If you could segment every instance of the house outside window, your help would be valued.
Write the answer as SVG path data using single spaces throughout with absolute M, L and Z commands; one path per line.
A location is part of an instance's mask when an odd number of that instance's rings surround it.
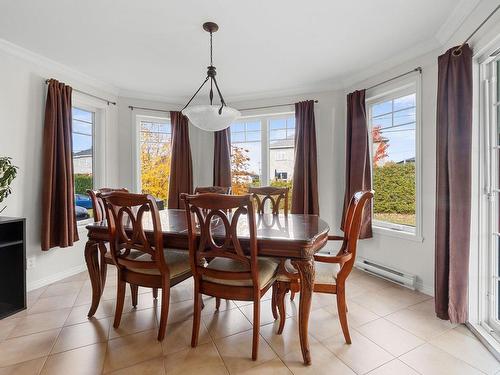
M 231 133 L 232 165 L 232 190 L 234 194 L 245 194 L 249 186 L 278 186 L 292 188 L 292 184 L 294 164 L 294 155 L 295 119 L 294 112 L 276 115 L 254 116 L 241 119 L 230 126 Z

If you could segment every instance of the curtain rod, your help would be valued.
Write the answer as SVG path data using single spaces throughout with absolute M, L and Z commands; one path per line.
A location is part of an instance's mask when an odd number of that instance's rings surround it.
M 282 104 L 265 106 L 249 108 L 239 109 L 239 111 L 246 111 L 251 110 L 264 109 L 277 107 L 290 106 L 295 104 L 293 103 L 289 103 L 287 104 Z M 171 112 L 167 110 L 166 110 L 151 108 L 144 107 L 128 106 L 130 110 L 139 109 L 152 111 L 163 112 Z M 314 100 L 315 103 L 318 103 L 318 100 Z
M 117 103 L 113 101 L 97 96 L 80 90 L 73 88 L 72 89 L 72 90 L 85 95 L 98 99 L 102 101 L 107 102 L 108 106 L 110 104 L 112 104 L 116 106 Z M 46 78 L 45 83 L 48 84 L 52 78 L 51 79 L 47 79 Z
M 296 104 L 294 103 L 286 103 L 288 104 L 283 104 L 264 106 L 249 108 L 238 109 L 240 110 L 238 111 L 243 111 L 254 110 L 271 108 L 289 106 Z M 314 100 L 314 103 L 318 103 L 319 102 L 318 100 Z
M 458 56 L 461 54 L 461 50 L 464 45 L 476 34 L 491 17 L 500 9 L 500 5 L 498 5 L 479 25 L 464 41 L 460 46 L 453 51 L 454 56 Z
M 135 109 L 147 110 L 149 111 L 164 112 L 169 113 L 170 111 L 171 110 L 155 109 L 156 108 L 141 107 L 133 106 L 129 105 L 128 108 L 133 111 Z
M 388 79 L 379 83 L 373 85 L 365 89 L 368 90 L 369 90 L 379 86 L 397 79 L 413 73 L 416 72 L 422 73 L 422 69 L 420 66 L 409 71 L 396 76 Z

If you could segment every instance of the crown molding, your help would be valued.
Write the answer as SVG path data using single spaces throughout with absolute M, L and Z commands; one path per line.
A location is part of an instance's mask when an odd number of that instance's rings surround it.
M 467 18 L 474 10 L 479 4 L 481 0 L 461 0 L 455 7 L 446 20 L 442 25 L 435 35 L 435 37 L 441 45 L 445 45 L 452 37 L 455 33 L 461 26 Z
M 0 38 L 0 50 L 12 56 L 17 57 L 25 61 L 35 65 L 50 72 L 49 75 L 55 74 L 55 75 L 59 74 L 77 82 L 99 90 L 105 93 L 117 96 L 119 89 L 115 86 L 103 81 L 90 76 L 68 66 L 31 51 L 6 40 Z M 49 79 L 53 77 L 45 77 Z

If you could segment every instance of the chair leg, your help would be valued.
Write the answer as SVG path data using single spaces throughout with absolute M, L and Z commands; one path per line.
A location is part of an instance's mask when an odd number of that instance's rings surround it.
M 202 302 L 202 296 L 199 292 L 199 288 L 195 285 L 194 303 L 193 322 L 192 332 L 191 347 L 196 347 L 198 344 L 198 340 L 200 325 L 201 316 Z
M 282 334 L 285 325 L 286 319 L 285 296 L 290 287 L 284 283 L 278 282 L 277 285 L 277 293 L 276 297 L 277 305 L 279 312 L 279 316 L 280 320 L 278 329 L 277 334 Z
M 118 328 L 120 324 L 122 314 L 123 310 L 125 296 L 126 282 L 121 280 L 119 275 L 118 273 L 117 295 L 117 299 L 116 304 L 114 321 L 113 326 L 114 328 Z
M 272 289 L 272 293 L 271 304 L 272 312 L 274 320 L 277 320 L 278 318 L 277 303 L 277 296 L 278 290 L 277 283 L 279 282 L 277 282 L 273 284 Z
M 258 356 L 259 342 L 260 319 L 260 295 L 259 298 L 254 299 L 253 308 L 254 306 L 253 317 L 253 332 L 252 353 L 252 361 L 256 361 Z
M 153 298 L 156 299 L 158 298 L 158 288 L 152 288 L 152 290 Z
M 340 322 L 345 340 L 347 344 L 351 344 L 351 339 L 348 326 L 347 315 L 347 310 L 345 298 L 345 292 L 341 291 L 343 292 L 337 292 L 337 301 L 338 313 Z
M 107 251 L 106 245 L 102 243 L 99 243 L 98 248 L 99 246 L 100 256 L 100 270 L 101 286 L 101 290 L 104 290 L 106 282 L 107 274 L 107 264 L 105 260 L 105 254 Z
M 160 323 L 158 335 L 158 341 L 163 341 L 165 335 L 167 323 L 168 314 L 169 310 L 170 285 L 170 280 L 163 281 L 162 293 L 161 308 L 160 319 Z
M 138 303 L 138 285 L 130 284 L 131 295 L 132 299 L 132 305 L 135 309 Z
M 218 297 L 216 297 L 216 304 L 215 306 L 216 310 L 219 310 L 221 302 L 221 299 Z

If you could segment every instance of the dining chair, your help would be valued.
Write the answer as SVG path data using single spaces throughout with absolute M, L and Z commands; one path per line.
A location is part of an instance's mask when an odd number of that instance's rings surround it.
M 280 209 L 280 205 L 282 201 L 284 206 L 283 211 L 286 216 L 288 213 L 288 202 L 289 188 L 285 187 L 276 187 L 269 186 L 265 187 L 249 187 L 248 191 L 257 202 L 257 212 L 261 214 L 265 213 L 266 202 L 269 202 L 272 214 L 279 214 Z
M 232 300 L 253 301 L 253 330 L 252 359 L 256 361 L 258 354 L 260 319 L 260 301 L 262 297 L 275 281 L 278 263 L 271 259 L 258 256 L 257 239 L 257 233 L 253 203 L 250 195 L 239 196 L 208 193 L 207 194 L 191 195 L 182 194 L 181 198 L 185 203 L 188 225 L 188 231 L 189 253 L 194 281 L 194 314 L 191 347 L 197 347 L 200 326 L 201 304 L 201 294 Z M 248 231 L 243 242 L 238 233 L 238 228 L 246 227 Z M 213 259 L 208 263 L 204 260 L 208 258 Z M 246 223 L 241 219 L 246 216 Z
M 113 327 L 118 328 L 120 323 L 123 309 L 126 283 L 149 288 L 161 288 L 162 293 L 161 304 L 160 323 L 158 335 L 158 340 L 162 341 L 165 335 L 169 306 L 170 288 L 185 280 L 191 276 L 191 268 L 187 251 L 163 248 L 163 241 L 162 228 L 158 208 L 155 200 L 151 195 L 122 192 L 108 192 L 100 195 L 105 205 L 110 241 L 110 252 L 114 263 L 118 269 L 117 300 Z M 137 251 L 142 254 L 137 257 L 130 257 L 131 251 Z M 146 222 L 151 230 L 145 231 L 144 226 Z
M 362 215 L 365 204 L 373 198 L 373 191 L 358 191 L 353 195 L 348 206 L 344 228 L 344 236 L 328 236 L 328 240 L 343 241 L 340 249 L 336 255 L 332 255 L 324 253 L 318 253 L 314 255 L 315 265 L 315 272 L 314 292 L 336 294 L 338 313 L 341 326 L 346 343 L 351 345 L 351 340 L 348 326 L 345 287 L 346 280 L 354 266 L 358 241 L 362 222 Z M 296 292 L 300 290 L 300 281 L 297 272 L 290 261 L 281 262 L 275 287 L 277 291 L 275 299 L 271 302 L 277 302 L 280 321 L 277 334 L 282 334 L 286 320 L 285 305 L 285 294 L 290 290 Z
M 207 186 L 203 187 L 196 187 L 194 193 L 195 194 L 211 193 L 226 194 L 226 195 L 231 193 L 231 187 L 213 186 Z

